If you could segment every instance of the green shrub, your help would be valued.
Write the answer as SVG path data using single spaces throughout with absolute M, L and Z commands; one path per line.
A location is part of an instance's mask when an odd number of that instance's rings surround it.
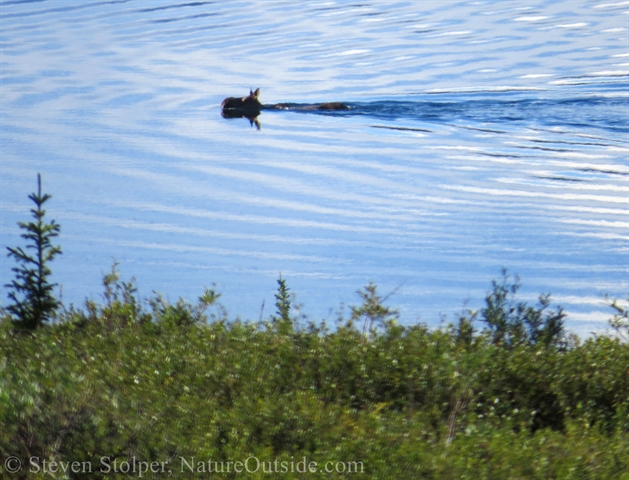
M 299 326 L 290 317 L 282 329 L 272 322 L 229 321 L 217 302 L 219 294 L 207 289 L 195 304 L 181 299 L 171 306 L 160 295 L 145 301 L 139 299 L 133 282 L 121 281 L 116 265 L 104 280 L 104 305 L 87 301 L 85 308 L 60 309 L 59 321 L 26 334 L 6 315 L 0 324 L 0 452 L 18 457 L 25 466 L 34 457 L 42 461 L 89 462 L 97 469 L 102 458 L 121 461 L 167 462 L 175 478 L 209 478 L 206 462 L 191 472 L 181 461 L 243 461 L 254 455 L 260 462 L 296 462 L 305 457 L 323 467 L 327 462 L 361 469 L 360 477 L 380 479 L 401 478 L 550 479 L 629 478 L 629 379 L 629 345 L 616 338 L 600 336 L 581 343 L 526 341 L 496 342 L 493 329 L 474 334 L 474 313 L 464 315 L 458 325 L 442 329 L 397 325 L 394 310 L 385 306 L 374 285 L 361 291 L 362 304 L 354 307 L 350 319 L 339 318 L 337 328 L 329 329 L 324 323 Z M 254 474 L 221 473 L 219 478 L 278 478 L 277 472 L 259 471 Z M 310 474 L 286 473 L 285 478 L 329 478 L 338 474 L 319 471 Z M 72 478 L 127 478 L 95 471 Z M 280 283 L 278 303 L 286 306 L 288 288 Z M 25 477 L 40 478 L 40 474 L 25 471 Z

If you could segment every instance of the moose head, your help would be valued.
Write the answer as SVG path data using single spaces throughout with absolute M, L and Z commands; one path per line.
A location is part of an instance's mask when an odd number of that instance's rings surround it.
M 221 106 L 224 112 L 227 111 L 236 111 L 244 113 L 258 113 L 262 110 L 263 106 L 259 100 L 260 88 L 257 88 L 255 91 L 251 90 L 249 95 L 244 97 L 229 97 L 223 100 Z

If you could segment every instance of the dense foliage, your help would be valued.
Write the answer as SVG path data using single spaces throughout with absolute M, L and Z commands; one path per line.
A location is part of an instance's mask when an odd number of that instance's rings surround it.
M 176 477 L 207 478 L 207 461 L 244 461 L 254 455 L 259 462 L 294 462 L 305 458 L 323 467 L 328 462 L 364 471 L 356 474 L 367 478 L 629 478 L 629 346 L 620 339 L 602 336 L 580 343 L 574 338 L 561 342 L 496 342 L 494 328 L 470 334 L 470 316 L 446 329 L 396 325 L 395 312 L 383 306 L 373 284 L 360 292 L 363 304 L 352 308 L 351 318 L 340 318 L 334 327 L 284 318 L 289 304 L 285 280 L 278 290 L 278 317 L 256 323 L 229 320 L 217 304 L 218 294 L 208 289 L 196 305 L 182 300 L 171 305 L 158 296 L 144 303 L 138 299 L 132 282 L 121 282 L 115 269 L 105 277 L 104 305 L 88 302 L 84 309 L 64 309 L 55 323 L 30 332 L 21 329 L 6 315 L 0 327 L 0 452 L 20 458 L 25 476 L 37 477 L 54 462 L 90 462 L 93 473 L 73 473 L 72 478 L 114 477 L 113 466 L 129 461 L 164 462 Z M 222 473 L 215 478 L 328 478 L 339 473 L 264 473 L 262 467 L 255 473 Z M 112 471 L 101 472 L 103 456 Z
M 432 330 L 423 325 L 399 326 L 396 310 L 384 305 L 389 296 L 381 297 L 373 283 L 358 292 L 362 303 L 352 307 L 348 319 L 341 313 L 333 326 L 292 316 L 292 298 L 285 278 L 279 278 L 275 315 L 255 323 L 229 319 L 215 291 L 208 288 L 194 305 L 182 299 L 171 305 L 160 296 L 139 300 L 133 282 L 121 281 L 116 265 L 104 278 L 103 304 L 88 300 L 83 308 L 65 307 L 52 298 L 40 319 L 33 324 L 30 309 L 10 308 L 0 312 L 0 446 L 2 478 L 161 478 L 170 475 L 183 478 L 324 478 L 347 476 L 387 479 L 507 479 L 629 479 L 629 310 L 617 302 L 610 303 L 616 313 L 610 323 L 617 335 L 592 337 L 583 342 L 565 334 L 562 309 L 551 310 L 549 295 L 541 295 L 537 307 L 517 300 L 519 281 L 506 275 L 493 283 L 482 310 L 463 312 L 454 325 Z M 31 233 L 39 228 L 48 239 L 58 233 L 53 224 L 24 225 Z M 38 238 L 25 237 L 38 243 L 50 261 L 56 248 Z M 37 292 L 32 283 L 13 291 Z M 38 191 L 38 213 L 46 198 Z

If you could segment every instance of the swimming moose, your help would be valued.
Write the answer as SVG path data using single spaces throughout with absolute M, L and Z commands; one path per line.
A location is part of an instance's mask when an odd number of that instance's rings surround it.
M 258 87 L 255 91 L 251 90 L 249 95 L 244 97 L 229 97 L 223 100 L 221 105 L 223 118 L 247 118 L 259 129 L 260 125 L 257 119 L 262 110 L 283 110 L 306 111 L 337 111 L 350 110 L 350 107 L 340 102 L 329 102 L 318 104 L 305 104 L 285 103 L 265 105 L 259 101 L 260 89 Z

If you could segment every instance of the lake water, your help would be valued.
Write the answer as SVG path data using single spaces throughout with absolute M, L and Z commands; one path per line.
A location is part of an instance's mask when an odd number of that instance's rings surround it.
M 281 274 L 311 320 L 333 319 L 338 306 L 358 303 L 356 290 L 373 280 L 385 294 L 402 285 L 387 303 L 400 309 L 402 322 L 438 324 L 443 313 L 451 321 L 466 300 L 476 309 L 503 266 L 523 278 L 522 298 L 533 301 L 539 293 L 548 292 L 569 312 L 568 327 L 581 334 L 605 328 L 612 311 L 604 305 L 604 294 L 626 298 L 629 287 L 629 1 L 233 1 L 24 1 L 0 1 L 1 126 L 0 165 L 2 247 L 21 244 L 16 221 L 28 219 L 28 194 L 36 189 L 36 173 L 41 172 L 45 191 L 53 195 L 47 214 L 61 223 L 63 255 L 51 265 L 66 303 L 100 298 L 102 276 L 116 259 L 125 278 L 135 276 L 142 296 L 157 290 L 173 301 L 182 296 L 193 300 L 214 282 L 230 315 L 256 320 L 272 314 L 277 277 Z M 223 97 L 244 95 L 258 86 L 263 103 L 345 101 L 352 109 L 345 112 L 262 112 L 259 131 L 245 119 L 222 119 L 219 106 Z M 1 284 L 9 283 L 13 263 L 2 254 Z

